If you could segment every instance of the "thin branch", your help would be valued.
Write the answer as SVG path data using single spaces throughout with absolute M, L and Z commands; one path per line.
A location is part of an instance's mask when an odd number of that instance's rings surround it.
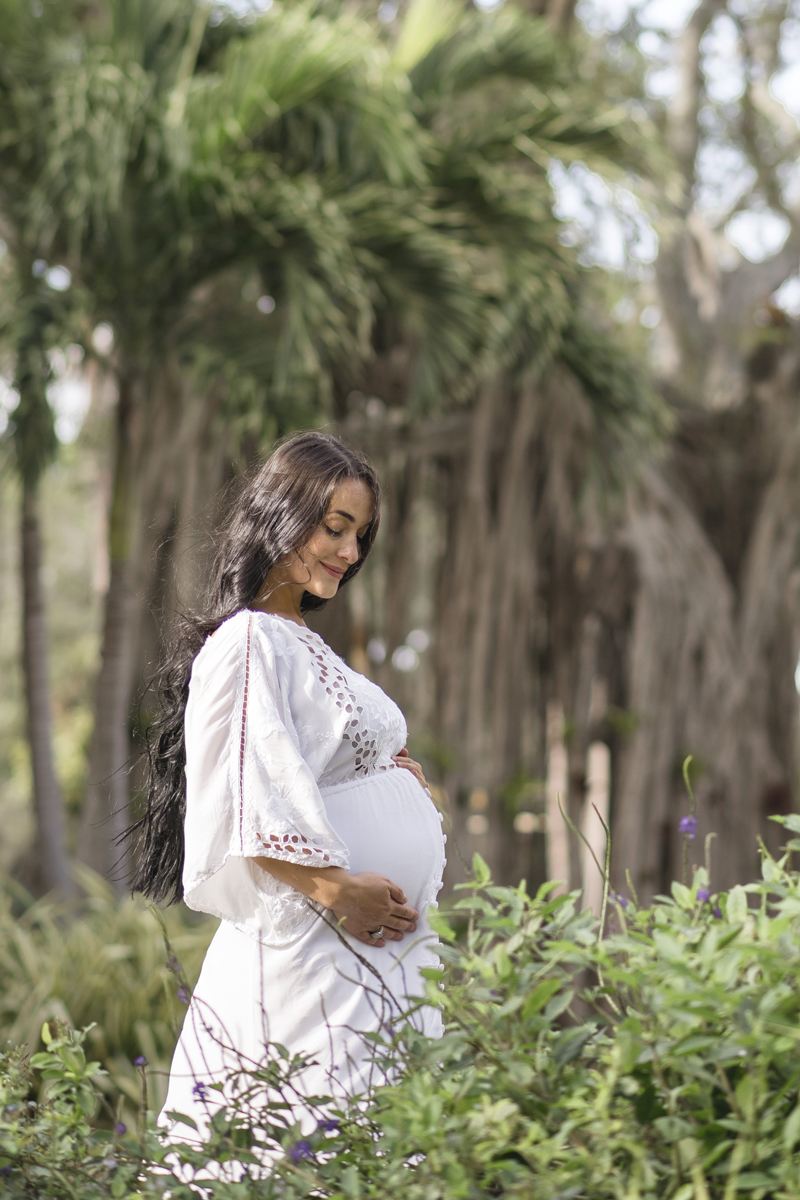
M 701 41 L 715 18 L 725 7 L 723 0 L 701 0 L 678 41 L 677 62 L 680 84 L 670 109 L 668 119 L 668 140 L 685 180 L 684 204 L 689 204 L 696 174 L 696 160 L 699 143 L 699 114 L 706 95 L 700 48 Z

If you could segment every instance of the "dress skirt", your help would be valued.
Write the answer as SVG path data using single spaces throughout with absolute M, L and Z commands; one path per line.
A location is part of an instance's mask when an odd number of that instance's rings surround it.
M 416 932 L 379 949 L 348 939 L 327 910 L 294 943 L 276 949 L 260 942 L 223 920 L 208 950 L 173 1059 L 166 1102 L 160 1121 L 180 1141 L 192 1136 L 185 1125 L 174 1126 L 168 1113 L 177 1112 L 191 1117 L 202 1134 L 222 1097 L 208 1086 L 242 1069 L 249 1071 L 276 1055 L 269 1042 L 313 1061 L 294 1082 L 298 1123 L 308 1125 L 311 1116 L 303 1113 L 302 1096 L 332 1096 L 339 1099 L 362 1094 L 380 1081 L 370 1060 L 370 1041 L 363 1036 L 388 1031 L 391 1025 L 426 988 L 421 969 L 437 965 L 436 938 L 427 919 L 443 880 L 444 846 L 440 816 L 428 794 L 408 770 L 397 768 L 321 789 L 328 820 L 349 850 L 349 873 L 380 872 L 404 889 L 409 903 L 420 912 Z M 429 1037 L 441 1036 L 441 1018 L 435 1006 L 418 1007 L 412 1023 Z

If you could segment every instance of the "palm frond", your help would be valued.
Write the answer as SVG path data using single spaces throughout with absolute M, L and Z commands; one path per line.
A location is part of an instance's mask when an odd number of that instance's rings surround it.
M 281 154 L 282 159 L 293 161 L 298 169 L 349 173 L 378 168 L 395 184 L 424 176 L 415 128 L 401 90 L 387 70 L 387 55 L 365 23 L 347 15 L 335 22 L 310 14 L 303 5 L 263 19 L 251 37 L 230 43 L 218 74 L 199 81 L 189 99 L 187 113 L 190 126 L 197 131 L 197 153 L 210 160 L 251 146 Z
M 491 15 L 474 13 L 464 14 L 452 36 L 441 37 L 408 73 L 412 88 L 422 107 L 422 112 L 430 117 L 449 99 L 470 94 L 496 80 L 534 83 L 543 91 L 557 83 L 562 75 L 564 60 L 545 21 L 532 18 L 523 12 L 510 8 Z

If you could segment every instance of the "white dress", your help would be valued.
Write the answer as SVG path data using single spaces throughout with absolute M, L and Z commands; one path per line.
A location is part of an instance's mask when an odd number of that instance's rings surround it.
M 444 857 L 441 818 L 428 794 L 408 770 L 396 767 L 390 758 L 405 745 L 407 730 L 401 712 L 379 687 L 344 664 L 315 633 L 286 619 L 244 610 L 223 623 L 198 654 L 193 667 L 186 716 L 187 805 L 185 823 L 184 895 L 187 906 L 222 918 L 203 965 L 173 1060 L 161 1124 L 171 1126 L 170 1111 L 190 1115 L 202 1133 L 221 1097 L 207 1086 L 267 1060 L 269 1042 L 315 1060 L 298 1081 L 300 1094 L 342 1096 L 363 1093 L 373 1081 L 364 1034 L 377 1034 L 426 991 L 420 969 L 437 965 L 436 939 L 426 918 L 441 886 Z M 378 949 L 346 938 L 330 911 L 320 910 L 251 860 L 260 856 L 381 873 L 402 887 L 420 915 L 416 933 Z M 429 1036 L 441 1035 L 439 1011 L 429 1006 L 417 1010 L 413 1022 Z M 190 1130 L 183 1125 L 174 1135 L 186 1138 Z

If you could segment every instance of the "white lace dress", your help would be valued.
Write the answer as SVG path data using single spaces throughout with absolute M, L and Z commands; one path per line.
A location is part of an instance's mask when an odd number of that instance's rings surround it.
M 377 1032 L 425 990 L 420 969 L 437 965 L 436 939 L 426 919 L 441 886 L 444 855 L 441 819 L 428 794 L 408 770 L 396 767 L 390 758 L 406 744 L 406 725 L 401 712 L 379 687 L 344 664 L 315 633 L 282 618 L 244 610 L 225 622 L 203 647 L 193 666 L 186 717 L 187 794 L 184 887 L 187 906 L 222 918 L 203 965 L 174 1056 L 161 1124 L 169 1125 L 168 1112 L 186 1113 L 202 1131 L 220 1096 L 208 1087 L 241 1065 L 249 1069 L 264 1060 L 266 1043 L 279 1043 L 291 1054 L 311 1055 L 317 1065 L 305 1071 L 299 1088 L 306 1094 L 359 1094 L 371 1084 L 366 1034 Z M 275 880 L 251 859 L 261 856 L 382 873 L 401 886 L 420 915 L 416 933 L 380 949 L 347 940 L 330 912 L 317 910 L 296 890 Z M 437 1009 L 420 1008 L 414 1022 L 432 1037 L 442 1032 Z

